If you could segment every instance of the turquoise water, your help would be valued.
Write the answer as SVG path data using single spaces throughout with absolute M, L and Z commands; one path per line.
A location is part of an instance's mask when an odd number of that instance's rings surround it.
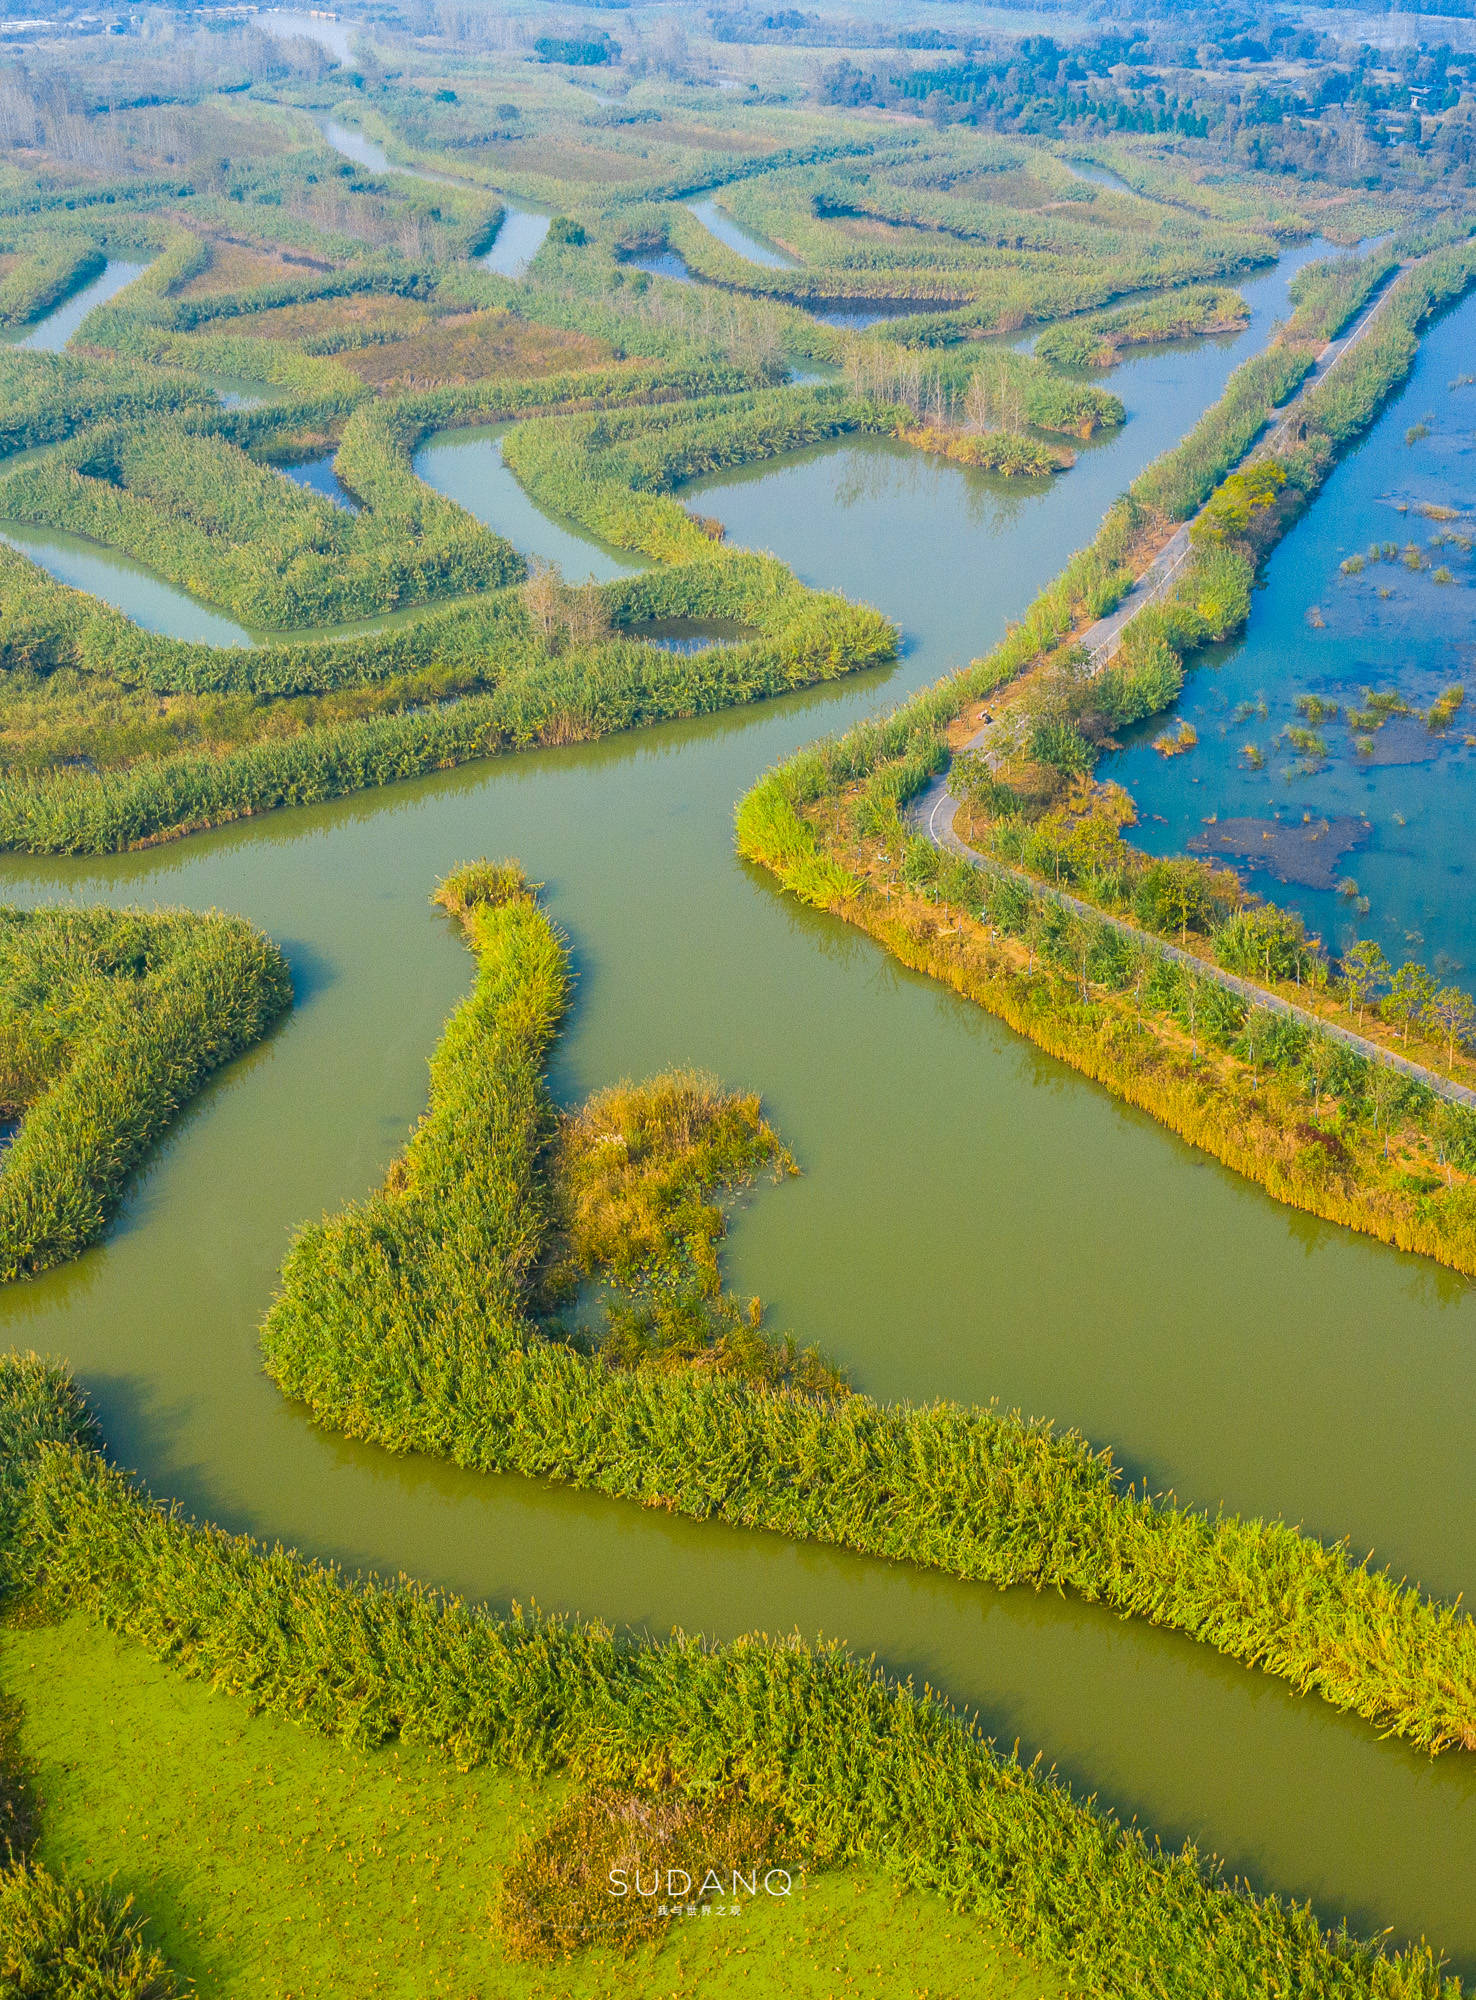
M 1256 333 L 1138 359 L 1112 376 L 1133 418 L 1056 482 L 1024 491 L 879 440 L 848 441 L 692 490 L 736 542 L 773 547 L 809 579 L 865 597 L 903 622 L 905 651 L 895 669 L 757 708 L 579 748 L 497 761 L 136 855 L 80 863 L 0 859 L 2 893 L 21 902 L 63 895 L 240 910 L 284 944 L 299 1002 L 278 1033 L 204 1092 L 136 1183 L 108 1240 L 70 1267 L 0 1294 L 8 1337 L 73 1362 L 119 1460 L 202 1514 L 347 1560 L 648 1630 L 827 1632 L 978 1707 L 991 1727 L 1172 1838 L 1192 1833 L 1262 1885 L 1314 1897 L 1322 1914 L 1434 1937 L 1476 1969 L 1476 1775 L 1469 1760 L 1431 1763 L 1198 1647 L 1057 1598 L 968 1588 L 912 1570 L 601 1501 L 534 1482 L 474 1478 L 316 1433 L 261 1375 L 255 1333 L 292 1229 L 374 1186 L 424 1104 L 426 1057 L 471 975 L 466 954 L 427 896 L 446 869 L 476 854 L 520 856 L 572 942 L 577 999 L 553 1079 L 561 1099 L 682 1061 L 759 1090 L 805 1173 L 745 1200 L 734 1219 L 728 1277 L 881 1396 L 991 1398 L 1077 1424 L 1190 1501 L 1277 1513 L 1369 1548 L 1444 1591 L 1476 1583 L 1471 1289 L 1442 1271 L 1282 1208 L 843 926 L 801 908 L 732 856 L 731 805 L 777 757 L 902 696 L 995 641 L 1146 460 L 1179 437 L 1284 305 L 1287 268 L 1252 283 Z
M 1349 843 L 1329 872 L 1318 867 L 1322 853 L 1293 854 L 1292 866 L 1356 884 L 1356 893 L 1277 876 L 1287 851 L 1278 840 L 1272 863 L 1243 863 L 1246 881 L 1259 892 L 1301 910 L 1335 950 L 1359 935 L 1375 937 L 1393 962 L 1417 956 L 1470 984 L 1476 968 L 1476 905 L 1469 826 L 1476 784 L 1476 560 L 1444 537 L 1476 535 L 1476 383 L 1460 380 L 1476 368 L 1476 298 L 1470 298 L 1429 330 L 1411 379 L 1361 445 L 1336 468 L 1315 506 L 1273 553 L 1244 638 L 1194 669 L 1179 703 L 1100 769 L 1129 788 L 1141 811 L 1134 838 L 1156 853 L 1223 839 L 1225 823 L 1248 820 L 1290 828 L 1327 821 Z M 1396 692 L 1419 715 L 1385 725 L 1362 753 L 1343 712 L 1361 709 L 1367 690 Z M 1305 759 L 1282 732 L 1307 723 L 1294 704 L 1302 694 L 1339 706 L 1339 716 L 1316 724 L 1327 757 Z M 1445 732 L 1432 733 L 1421 718 L 1442 688 L 1465 684 L 1471 700 Z M 1166 762 L 1153 752 L 1150 740 L 1182 715 L 1201 739 L 1193 752 Z M 1401 555 L 1345 576 L 1340 564 L 1374 544 L 1395 544 Z M 1429 519 L 1420 507 L 1452 508 L 1452 521 Z M 1401 554 L 1413 542 L 1423 567 L 1407 568 Z M 1250 743 L 1265 760 L 1258 771 L 1243 752 Z M 1424 420 L 1430 433 L 1406 443 L 1406 435 Z M 1452 581 L 1434 580 L 1443 565 Z

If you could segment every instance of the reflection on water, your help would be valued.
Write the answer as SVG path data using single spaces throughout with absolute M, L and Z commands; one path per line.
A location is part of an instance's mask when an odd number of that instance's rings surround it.
M 557 564 L 568 582 L 607 581 L 645 566 L 639 558 L 590 538 L 572 522 L 557 521 L 535 505 L 502 460 L 502 440 L 510 426 L 505 424 L 439 433 L 414 454 L 414 471 L 435 489 L 460 504 L 493 531 L 506 537 L 520 553 Z
M 0 341 L 23 349 L 57 352 L 64 348 L 93 308 L 105 302 L 147 269 L 147 263 L 110 258 L 102 271 L 86 285 L 53 308 L 41 319 L 27 329 L 0 334 Z
M 233 410 L 247 410 L 261 407 L 276 396 L 273 386 L 254 378 L 211 374 L 201 377 L 214 393 L 222 408 Z
M 449 175 L 401 163 L 390 158 L 384 146 L 356 129 L 324 115 L 316 119 L 325 140 L 332 149 L 370 171 L 377 173 L 392 173 L 437 186 L 468 187 L 470 183 Z
M 201 1513 L 329 1555 L 649 1630 L 828 1632 L 979 1707 L 989 1725 L 1173 1838 L 1191 1833 L 1262 1885 L 1316 1898 L 1321 1914 L 1431 1937 L 1476 1967 L 1476 1765 L 1448 1757 L 1432 1763 L 1197 1646 L 1057 1598 L 968 1588 L 915 1571 L 515 1480 L 480 1480 L 420 1459 L 397 1459 L 316 1431 L 261 1373 L 256 1333 L 293 1227 L 374 1187 L 425 1104 L 425 1060 L 472 970 L 452 925 L 428 906 L 429 886 L 462 859 L 518 855 L 573 942 L 577 1000 L 553 1070 L 559 1100 L 682 1062 L 758 1090 L 805 1172 L 740 1206 L 728 1277 L 883 1397 L 999 1399 L 1118 1443 L 1130 1467 L 1197 1503 L 1279 1514 L 1354 1540 L 1444 1592 L 1475 1582 L 1473 1291 L 1451 1275 L 1280 1207 L 841 924 L 807 910 L 732 858 L 731 805 L 774 760 L 903 696 L 996 640 L 1147 459 L 1180 436 L 1284 304 L 1287 266 L 1251 287 L 1259 334 L 1132 362 L 1113 374 L 1132 415 L 1124 430 L 1008 518 L 971 510 L 976 475 L 940 464 L 919 482 L 897 452 L 852 442 L 702 484 L 701 503 L 741 543 L 775 548 L 808 579 L 872 601 L 904 623 L 905 654 L 890 673 L 601 744 L 500 760 L 140 854 L 83 861 L 0 860 L 6 895 L 21 902 L 64 895 L 238 910 L 284 943 L 299 1002 L 280 1030 L 204 1092 L 133 1187 L 106 1242 L 66 1269 L 0 1293 L 9 1338 L 74 1363 L 120 1460 Z M 882 468 L 874 489 L 834 504 L 862 449 Z
M 334 467 L 336 454 L 330 452 L 298 463 L 280 463 L 274 468 L 297 484 L 327 499 L 347 511 L 358 513 L 359 503 L 338 480 Z
M 1032 482 L 1009 480 L 995 474 L 979 471 L 962 489 L 952 476 L 953 462 L 919 452 L 893 439 L 879 438 L 862 442 L 845 457 L 833 490 L 833 504 L 842 511 L 886 505 L 905 491 L 912 506 L 923 512 L 931 508 L 958 510 L 969 526 L 995 535 L 1020 518 L 1027 506 Z
M 650 275 L 663 277 L 686 283 L 695 284 L 700 282 L 679 251 L 667 247 L 661 249 L 641 251 L 624 256 L 621 261 L 632 268 L 643 271 Z
M 717 645 L 740 643 L 756 636 L 753 628 L 731 619 L 698 619 L 674 618 L 634 623 L 624 629 L 624 635 L 647 643 L 666 651 L 687 655 L 699 654 Z
M 246 629 L 222 613 L 210 609 L 123 554 L 61 530 L 7 522 L 0 527 L 0 538 L 35 562 L 58 581 L 87 592 L 125 614 L 146 631 L 218 646 L 250 646 L 254 640 Z
M 1469 837 L 1476 773 L 1476 390 L 1471 367 L 1476 318 L 1474 297 L 1429 329 L 1411 379 L 1273 555 L 1244 638 L 1192 672 L 1176 710 L 1198 729 L 1199 747 L 1165 765 L 1150 749 L 1162 717 L 1101 770 L 1129 788 L 1141 811 L 1134 838 L 1156 853 L 1213 840 L 1218 822 L 1261 815 L 1290 825 L 1351 822 L 1367 831 L 1330 882 L 1311 883 L 1272 857 L 1246 874 L 1255 890 L 1300 909 L 1335 950 L 1355 935 L 1374 936 L 1394 962 L 1416 955 L 1469 982 L 1476 973 L 1476 860 Z M 1424 718 L 1446 688 L 1468 691 L 1433 732 Z
M 888 320 L 930 312 L 949 310 L 955 301 L 872 299 L 816 301 L 802 302 L 814 317 L 827 324 L 854 330 L 861 330 Z

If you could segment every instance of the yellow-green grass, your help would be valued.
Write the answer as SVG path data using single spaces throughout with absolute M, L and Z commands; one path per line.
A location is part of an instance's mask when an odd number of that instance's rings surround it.
M 738 1916 L 680 1920 L 658 1948 L 642 1947 L 630 1961 L 596 1950 L 554 1967 L 514 1963 L 492 1930 L 498 1870 L 568 1794 L 564 1781 L 536 1782 L 486 1766 L 464 1774 L 434 1750 L 408 1744 L 358 1751 L 190 1682 L 78 1614 L 57 1625 L 17 1624 L 0 1631 L 0 1691 L 21 1703 L 20 1738 L 41 1798 L 40 1860 L 76 1886 L 110 1883 L 150 1920 L 145 1935 L 198 1989 L 200 2000 L 356 2000 L 373 1995 L 428 2000 L 581 2000 L 641 1994 L 681 2000 L 791 1999 L 944 2000 L 1048 2000 L 1061 1986 L 941 1901 L 862 1870 L 797 1879 L 790 1900 L 761 1899 Z

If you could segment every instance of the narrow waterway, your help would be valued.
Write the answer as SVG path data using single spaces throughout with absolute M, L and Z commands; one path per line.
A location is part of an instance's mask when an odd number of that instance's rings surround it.
M 114 258 L 108 260 L 100 273 L 86 284 L 65 298 L 29 327 L 0 334 L 0 342 L 31 351 L 59 352 L 65 347 L 88 314 L 142 274 L 148 262 Z
M 491 245 L 475 259 L 485 269 L 510 278 L 523 278 L 547 235 L 553 211 L 530 203 L 513 201 L 499 193 L 505 211 Z M 454 187 L 469 192 L 494 192 L 473 181 L 403 164 L 390 158 L 384 146 L 356 129 L 329 116 L 316 120 L 327 144 L 343 156 L 373 172 L 398 174 L 433 185 Z
M 1057 482 L 1021 489 L 870 439 L 815 450 L 693 492 L 739 544 L 774 547 L 808 580 L 863 596 L 900 619 L 907 639 L 898 667 L 839 688 L 576 750 L 508 759 L 137 855 L 89 863 L 0 861 L 1 894 L 27 902 L 61 895 L 236 909 L 269 929 L 291 956 L 299 1004 L 279 1032 L 203 1095 L 137 1183 L 107 1241 L 69 1268 L 0 1294 L 9 1339 L 69 1359 L 95 1402 L 116 1456 L 195 1511 L 326 1555 L 646 1630 L 826 1632 L 981 1709 L 990 1726 L 1172 1839 L 1191 1833 L 1261 1885 L 1313 1897 L 1324 1916 L 1430 1935 L 1476 1971 L 1476 1766 L 1452 1757 L 1433 1764 L 1190 1644 L 1058 1599 L 982 1590 L 883 1564 L 360 1448 L 314 1431 L 259 1372 L 255 1332 L 291 1229 L 373 1186 L 424 1104 L 426 1055 L 471 976 L 467 955 L 427 900 L 435 878 L 477 853 L 519 856 L 572 940 L 579 989 L 554 1079 L 566 1101 L 612 1079 L 689 1061 L 763 1093 L 805 1176 L 754 1195 L 735 1218 L 728 1274 L 882 1397 L 999 1399 L 1079 1426 L 1191 1501 L 1276 1513 L 1341 1534 L 1445 1590 L 1476 1580 L 1470 1288 L 1433 1268 L 1281 1208 L 839 924 L 805 911 L 732 857 L 730 805 L 776 757 L 905 694 L 994 641 L 1143 463 L 1181 435 L 1283 306 L 1292 260 L 1246 287 L 1258 317 L 1250 335 L 1139 358 L 1112 377 L 1132 420 Z M 438 462 L 432 445 L 423 469 L 480 507 L 511 533 L 497 454 Z
M 507 539 L 524 555 L 558 564 L 567 582 L 608 581 L 643 567 L 642 559 L 598 541 L 572 522 L 554 519 L 535 505 L 502 460 L 502 441 L 512 425 L 504 424 L 438 433 L 416 452 L 412 465 L 419 476 Z
M 713 198 L 708 197 L 685 203 L 688 209 L 716 239 L 750 261 L 765 268 L 794 270 L 800 268 L 798 261 L 774 243 L 741 225 Z

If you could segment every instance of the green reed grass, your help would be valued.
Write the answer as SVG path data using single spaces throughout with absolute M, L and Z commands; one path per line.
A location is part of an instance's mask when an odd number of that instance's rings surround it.
M 452 1017 L 432 1063 L 430 1108 L 383 1192 L 298 1236 L 261 1336 L 268 1373 L 324 1425 L 397 1451 L 432 1452 L 479 1471 L 517 1470 L 676 1510 L 933 1567 L 969 1580 L 1062 1589 L 1181 1631 L 1431 1749 L 1476 1746 L 1476 1627 L 1469 1618 L 1281 1523 L 1205 1516 L 1126 1486 L 1111 1457 L 1079 1437 L 989 1407 L 881 1405 L 864 1396 L 804 1393 L 698 1369 L 622 1370 L 543 1334 L 532 1313 L 533 1280 L 561 1202 L 550 1176 L 555 1127 L 542 1075 L 567 996 L 567 957 L 555 931 L 514 877 L 470 875 L 476 901 L 462 913 L 479 968 L 474 994 Z M 442 895 L 467 896 L 458 875 Z
M 280 951 L 249 924 L 214 913 L 149 913 L 65 907 L 26 911 L 0 907 L 0 1109 L 20 1115 L 19 1131 L 0 1159 L 0 1281 L 36 1273 L 75 1255 L 101 1233 L 135 1167 L 208 1076 L 261 1037 L 291 1002 L 290 976 Z
M 27 1576 L 55 1609 L 85 1611 L 196 1679 L 356 1746 L 415 1740 L 443 1750 L 464 1769 L 490 1759 L 531 1774 L 564 1771 L 588 1784 L 671 1789 L 699 1802 L 736 1794 L 778 1815 L 816 1864 L 870 1863 L 998 1928 L 1041 1966 L 1108 2000 L 1223 2000 L 1226 1994 L 1280 1994 L 1304 2000 L 1460 2000 L 1425 1946 L 1394 1953 L 1319 1926 L 1309 1908 L 1250 1893 L 1188 1847 L 1173 1852 L 1072 1793 L 1056 1775 L 998 1750 L 967 1717 L 835 1649 L 751 1637 L 719 1648 L 679 1635 L 665 1644 L 616 1639 L 603 1627 L 516 1613 L 506 1620 L 410 1583 L 360 1581 L 157 1507 L 96 1455 L 36 1426 L 33 1360 L 0 1360 L 0 1454 L 17 1434 L 37 1457 L 20 1537 Z

